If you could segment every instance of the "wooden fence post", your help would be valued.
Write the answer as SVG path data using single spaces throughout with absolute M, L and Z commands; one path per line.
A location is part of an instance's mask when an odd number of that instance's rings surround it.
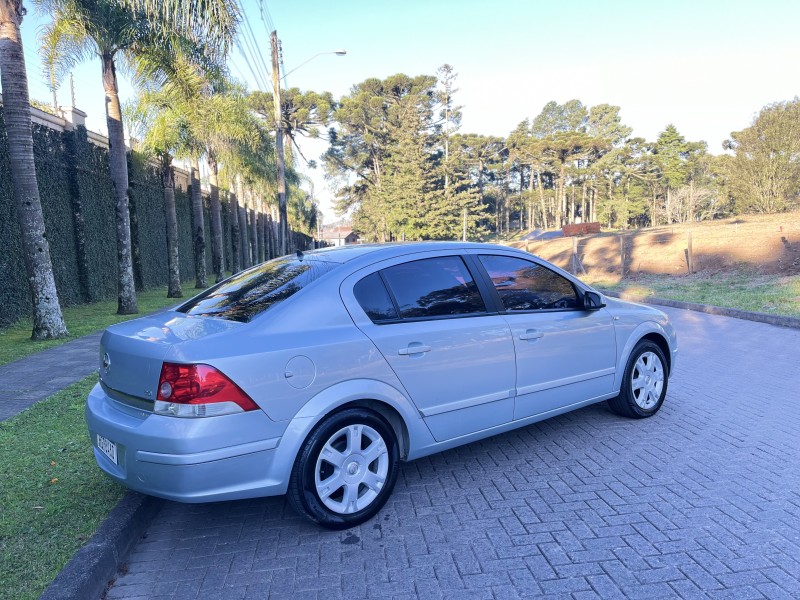
M 586 274 L 585 268 L 583 267 L 582 263 L 578 254 L 578 241 L 577 237 L 572 237 L 572 255 L 573 273 L 577 275 L 578 271 L 579 270 L 585 274 Z
M 692 274 L 694 271 L 693 253 L 692 238 L 692 233 L 690 230 L 687 234 L 687 260 L 689 273 Z
M 625 255 L 624 236 L 620 234 L 619 238 L 620 246 L 620 271 L 623 278 L 625 275 Z

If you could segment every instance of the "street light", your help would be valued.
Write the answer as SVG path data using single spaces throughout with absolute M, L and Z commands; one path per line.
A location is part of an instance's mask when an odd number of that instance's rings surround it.
M 308 59 L 283 76 L 279 75 L 279 44 L 277 33 L 274 29 L 270 36 L 272 55 L 272 66 L 273 100 L 276 124 L 276 150 L 277 176 L 279 207 L 279 250 L 282 256 L 288 254 L 289 250 L 288 238 L 289 234 L 286 197 L 285 167 L 284 162 L 283 135 L 280 94 L 281 88 L 281 81 L 293 72 L 320 55 L 327 54 L 333 54 L 340 56 L 347 54 L 345 50 L 340 50 L 318 53 Z

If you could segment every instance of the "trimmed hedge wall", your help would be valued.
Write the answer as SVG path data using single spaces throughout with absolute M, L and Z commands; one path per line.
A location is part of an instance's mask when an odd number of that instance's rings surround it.
M 19 290 L 27 288 L 24 266 L 21 257 L 21 238 L 17 219 L 9 173 L 9 162 L 7 138 L 4 126 L 0 122 L 0 325 L 7 314 L 14 317 L 29 313 L 29 301 L 28 294 L 20 294 Z
M 34 123 L 33 132 L 37 176 L 56 283 L 62 306 L 115 298 L 117 291 L 115 214 L 115 201 L 108 166 L 108 151 L 89 142 L 85 128 L 62 132 Z M 134 257 L 134 273 L 137 289 L 162 286 L 168 283 L 165 212 L 160 172 L 134 151 L 129 158 L 131 229 Z M 31 309 L 11 181 L 7 139 L 0 105 L 0 283 L 0 327 L 30 315 Z M 192 241 L 192 217 L 190 192 L 175 189 L 178 224 L 180 269 L 185 286 L 185 296 L 191 296 L 195 274 Z M 223 220 L 225 267 L 230 271 L 232 245 L 227 191 L 220 190 Z M 212 284 L 209 200 L 204 197 L 207 271 Z M 292 242 L 295 247 L 308 247 L 310 237 L 294 233 Z

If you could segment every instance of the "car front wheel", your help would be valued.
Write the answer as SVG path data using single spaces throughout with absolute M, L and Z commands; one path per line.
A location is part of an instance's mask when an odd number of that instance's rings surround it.
M 322 421 L 307 438 L 297 458 L 291 474 L 288 493 L 289 502 L 298 513 L 327 528 L 343 529 L 359 525 L 374 516 L 385 503 L 391 493 L 397 477 L 399 451 L 396 436 L 392 428 L 383 418 L 369 410 L 354 408 L 337 413 Z
M 661 407 L 666 396 L 668 381 L 667 364 L 662 350 L 658 345 L 648 340 L 642 340 L 636 345 L 629 358 L 624 375 L 619 396 L 608 401 L 610 408 L 617 414 L 632 418 L 644 418 L 654 415 Z

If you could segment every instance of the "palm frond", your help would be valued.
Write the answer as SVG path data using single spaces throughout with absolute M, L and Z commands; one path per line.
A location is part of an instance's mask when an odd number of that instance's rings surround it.
M 80 20 L 66 16 L 62 18 L 56 19 L 42 29 L 39 37 L 40 41 L 40 52 L 44 66 L 49 76 L 49 86 L 55 90 L 68 72 L 97 52 L 97 48 Z
M 226 55 L 235 36 L 240 18 L 239 3 L 235 0 L 117 0 L 124 6 L 132 10 L 141 11 L 152 26 L 178 33 L 195 42 L 208 46 L 211 55 L 218 57 Z

